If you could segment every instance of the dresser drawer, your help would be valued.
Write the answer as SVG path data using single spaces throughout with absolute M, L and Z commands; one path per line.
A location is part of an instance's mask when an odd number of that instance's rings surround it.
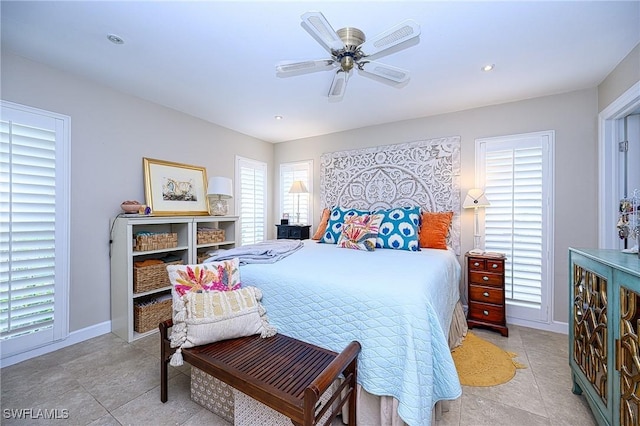
M 504 283 L 504 276 L 501 274 L 494 274 L 483 272 L 479 272 L 469 271 L 469 284 L 476 284 L 490 286 L 497 286 L 502 287 Z
M 470 302 L 469 307 L 468 318 L 479 321 L 484 321 L 493 323 L 498 324 L 504 324 L 505 320 L 505 312 L 503 306 L 498 306 L 489 304 Z
M 502 288 L 483 287 L 481 286 L 469 285 L 469 297 L 470 301 L 503 305 L 504 303 L 504 294 Z

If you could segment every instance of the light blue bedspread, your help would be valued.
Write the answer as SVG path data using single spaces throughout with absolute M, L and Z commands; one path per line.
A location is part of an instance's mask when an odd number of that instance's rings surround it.
M 274 264 L 247 264 L 240 268 L 242 286 L 257 286 L 263 293 L 262 301 L 270 321 L 282 333 L 339 352 L 352 340 L 360 341 L 362 348 L 359 358 L 358 381 L 370 394 L 394 396 L 399 402 L 398 413 L 408 425 L 430 425 L 433 405 L 438 401 L 458 398 L 461 394 L 461 388 L 447 342 L 447 336 L 454 307 L 459 298 L 460 265 L 452 251 L 427 249 L 417 252 L 380 249 L 370 252 L 339 248 L 335 245 L 321 244 L 307 239 L 302 249 Z

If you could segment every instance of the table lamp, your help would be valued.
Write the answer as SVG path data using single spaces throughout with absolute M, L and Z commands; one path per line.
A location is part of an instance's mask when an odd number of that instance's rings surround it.
M 300 194 L 305 194 L 309 192 L 304 182 L 300 180 L 295 180 L 289 190 L 289 194 L 297 194 L 297 207 L 296 220 L 296 224 L 300 224 L 300 211 L 299 206 Z
M 223 216 L 228 214 L 228 206 L 227 199 L 232 198 L 233 191 L 232 180 L 226 177 L 211 177 L 208 182 L 207 195 L 209 198 L 210 214 L 214 216 Z
M 476 188 L 473 188 L 468 191 L 465 199 L 463 205 L 464 208 L 474 208 L 474 248 L 468 252 L 471 254 L 483 254 L 484 252 L 480 247 L 480 242 L 481 236 L 479 233 L 479 229 L 478 208 L 482 207 L 486 207 L 490 205 L 485 195 L 484 190 Z

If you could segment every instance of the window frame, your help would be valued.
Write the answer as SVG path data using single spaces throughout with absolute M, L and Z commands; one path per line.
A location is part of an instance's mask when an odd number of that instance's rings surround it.
M 69 336 L 69 292 L 70 270 L 70 216 L 71 168 L 70 161 L 71 136 L 70 128 L 72 119 L 68 116 L 3 100 L 0 100 L 3 121 L 19 122 L 24 125 L 36 125 L 40 122 L 53 120 L 56 136 L 55 161 L 55 224 L 54 239 L 55 243 L 54 252 L 55 261 L 54 274 L 54 318 L 52 328 L 21 336 L 2 340 L 2 360 L 64 339 Z
M 242 190 L 241 167 L 249 167 L 255 170 L 260 170 L 264 176 L 264 184 L 262 202 L 262 209 L 264 213 L 262 220 L 263 231 L 262 240 L 257 239 L 255 228 L 252 241 L 246 244 L 254 243 L 266 240 L 269 232 L 267 227 L 268 205 L 268 164 L 264 162 L 237 155 L 235 163 L 235 210 L 236 214 L 239 218 L 239 234 L 236 240 L 240 246 L 244 244 L 243 239 L 242 201 Z
M 554 281 L 554 228 L 553 211 L 554 189 L 554 156 L 555 134 L 553 130 L 477 139 L 475 146 L 476 174 L 475 179 L 477 187 L 486 189 L 485 180 L 485 162 L 487 149 L 494 151 L 502 149 L 515 149 L 528 147 L 532 139 L 542 150 L 542 182 L 541 186 L 542 200 L 542 225 L 541 272 L 541 298 L 540 309 L 522 306 L 506 298 L 507 314 L 510 319 L 521 320 L 523 324 L 534 322 L 550 324 L 552 320 Z M 480 227 L 486 235 L 486 214 L 492 206 L 488 206 L 482 213 Z M 509 255 L 505 261 L 509 262 Z
M 296 219 L 296 213 L 295 206 L 297 203 L 295 195 L 288 193 L 291 183 L 296 180 L 303 180 L 308 190 L 308 194 L 301 195 L 301 207 L 304 201 L 306 205 L 307 216 L 303 223 L 307 225 L 313 224 L 314 217 L 313 212 L 313 160 L 306 160 L 302 161 L 281 163 L 279 167 L 279 206 L 278 217 L 282 218 L 284 213 L 289 213 L 289 219 L 290 223 L 294 223 Z M 293 203 L 294 207 L 293 212 L 285 211 L 285 206 L 286 202 L 289 197 L 293 198 Z M 307 179 L 296 179 L 296 171 L 300 174 L 307 173 Z M 287 179 L 286 174 L 293 174 L 293 179 Z

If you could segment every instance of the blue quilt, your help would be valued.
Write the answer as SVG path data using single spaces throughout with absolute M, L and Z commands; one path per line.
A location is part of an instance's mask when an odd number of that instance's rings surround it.
M 358 381 L 370 394 L 394 396 L 399 402 L 398 413 L 408 425 L 430 425 L 433 405 L 438 401 L 456 399 L 461 395 L 461 388 L 447 342 L 447 336 L 454 307 L 459 298 L 460 265 L 453 251 L 426 249 L 416 252 L 380 249 L 370 252 L 340 248 L 332 244 L 320 244 L 307 239 L 303 248 L 274 264 L 251 264 L 240 266 L 242 286 L 256 286 L 263 291 L 263 303 L 270 321 L 282 333 L 339 352 L 351 341 L 358 340 L 363 347 L 359 356 Z

